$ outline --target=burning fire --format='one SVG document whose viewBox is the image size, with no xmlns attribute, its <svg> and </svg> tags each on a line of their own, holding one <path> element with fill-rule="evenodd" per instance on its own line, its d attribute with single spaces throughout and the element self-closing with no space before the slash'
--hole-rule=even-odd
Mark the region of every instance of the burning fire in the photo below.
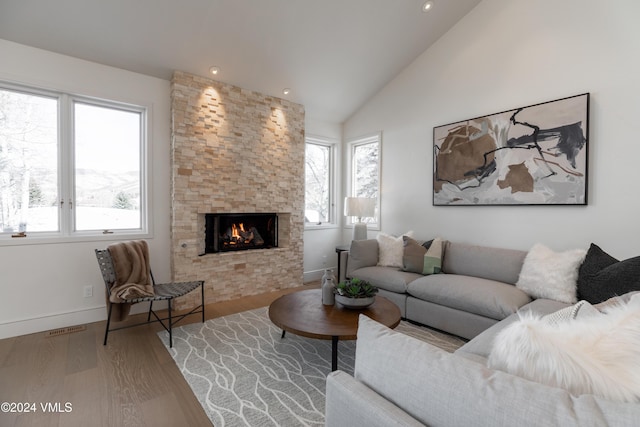
<svg viewBox="0 0 640 427">
<path fill-rule="evenodd" d="M 254 234 L 253 229 L 249 231 L 245 231 L 243 223 L 239 223 L 238 225 L 232 223 L 231 230 L 231 234 L 229 244 L 233 245 L 240 244 L 247 244 L 251 242 L 254 238 Z"/>
<path fill-rule="evenodd" d="M 236 240 L 240 239 L 241 235 L 240 232 L 244 233 L 245 232 L 244 228 L 243 223 L 240 223 L 237 227 L 236 224 L 232 224 L 232 235 L 231 237 L 235 240 Z"/>
<path fill-rule="evenodd" d="M 233 246 L 237 248 L 248 246 L 260 246 L 264 244 L 264 241 L 254 226 L 250 225 L 245 229 L 244 223 L 235 223 L 228 227 L 226 232 L 221 237 L 225 246 Z"/>
</svg>

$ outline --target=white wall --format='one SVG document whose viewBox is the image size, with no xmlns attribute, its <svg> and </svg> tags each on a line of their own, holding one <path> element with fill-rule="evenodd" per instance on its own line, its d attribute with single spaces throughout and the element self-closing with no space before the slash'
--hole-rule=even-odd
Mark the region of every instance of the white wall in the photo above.
<svg viewBox="0 0 640 427">
<path fill-rule="evenodd" d="M 383 132 L 382 169 L 382 232 L 400 233 L 413 229 L 418 236 L 426 238 L 439 235 L 446 239 L 493 246 L 527 249 L 539 241 L 557 250 L 587 247 L 593 241 L 615 257 L 624 258 L 639 255 L 640 220 L 640 193 L 636 186 L 640 145 L 636 128 L 640 111 L 640 28 L 637 24 L 640 4 L 633 0 L 614 0 L 606 3 L 577 0 L 483 0 L 479 5 L 346 122 L 343 128 L 344 140 L 378 130 Z M 589 152 L 589 206 L 432 207 L 432 131 L 435 126 L 573 95 L 591 92 Z"/>
<path fill-rule="evenodd" d="M 170 205 L 169 195 L 170 145 L 170 105 L 169 82 L 150 77 L 0 40 L 0 79 L 50 89 L 151 106 L 151 145 L 153 236 L 149 241 L 154 274 L 158 280 L 168 280 L 172 277 L 169 268 L 169 227 Z M 94 253 L 94 248 L 105 248 L 111 241 L 97 240 L 72 243 L 34 244 L 0 246 L 0 338 L 106 319 L 104 288 Z M 93 285 L 93 298 L 83 298 L 82 292 L 85 285 Z"/>
<path fill-rule="evenodd" d="M 153 237 L 149 239 L 152 264 L 156 280 L 171 280 L 169 248 L 170 244 L 170 196 L 169 192 L 170 150 L 170 85 L 167 81 L 18 44 L 0 39 L 0 80 L 131 103 L 151 106 L 152 184 Z M 93 250 L 105 247 L 114 240 L 97 239 L 73 243 L 32 244 L 0 246 L 0 339 L 45 330 L 106 319 L 103 285 Z M 336 267 L 335 245 L 341 244 L 341 228 L 305 231 L 304 265 L 305 279 L 311 280 L 319 278 L 323 269 Z M 306 118 L 306 133 L 341 140 L 341 125 Z M 85 285 L 93 285 L 93 298 L 83 298 L 82 292 Z"/>
<path fill-rule="evenodd" d="M 325 268 L 330 268 L 337 272 L 337 255 L 335 251 L 335 247 L 342 244 L 342 226 L 344 222 L 342 203 L 340 174 L 338 174 L 336 186 L 338 190 L 338 194 L 336 197 L 338 225 L 330 228 L 308 229 L 304 231 L 304 281 L 316 280 L 320 279 Z M 322 121 L 315 120 L 306 116 L 305 125 L 305 135 L 319 136 L 332 139 L 337 141 L 338 146 L 336 151 L 338 159 L 336 169 L 341 172 L 341 167 L 340 156 L 342 144 L 341 125 Z"/>
</svg>

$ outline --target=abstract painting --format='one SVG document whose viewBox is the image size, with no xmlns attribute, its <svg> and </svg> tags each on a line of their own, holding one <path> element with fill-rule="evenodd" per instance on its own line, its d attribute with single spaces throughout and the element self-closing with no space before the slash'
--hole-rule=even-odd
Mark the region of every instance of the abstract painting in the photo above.
<svg viewBox="0 0 640 427">
<path fill-rule="evenodd" d="M 436 127 L 433 132 L 434 154 L 433 204 L 437 206 L 452 205 L 587 205 L 587 186 L 589 93 L 583 94 Z"/>
</svg>

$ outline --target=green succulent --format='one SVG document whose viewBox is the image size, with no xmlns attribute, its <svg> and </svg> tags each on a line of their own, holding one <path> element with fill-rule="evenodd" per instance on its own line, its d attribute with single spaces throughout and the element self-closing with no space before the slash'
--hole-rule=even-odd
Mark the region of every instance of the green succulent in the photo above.
<svg viewBox="0 0 640 427">
<path fill-rule="evenodd" d="M 337 284 L 335 292 L 340 295 L 351 298 L 363 298 L 372 297 L 378 292 L 378 288 L 372 285 L 367 281 L 355 278 L 354 278 Z"/>
</svg>

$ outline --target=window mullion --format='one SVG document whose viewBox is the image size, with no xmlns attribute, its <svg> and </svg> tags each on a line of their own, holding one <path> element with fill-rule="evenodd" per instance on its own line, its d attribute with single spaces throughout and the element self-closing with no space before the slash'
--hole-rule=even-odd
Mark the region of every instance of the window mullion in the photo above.
<svg viewBox="0 0 640 427">
<path fill-rule="evenodd" d="M 332 224 L 336 224 L 337 217 L 335 209 L 336 185 L 336 156 L 335 154 L 336 150 L 336 146 L 335 142 L 333 142 L 328 144 L 329 163 L 328 167 L 329 181 L 328 185 L 329 191 L 329 222 Z"/>
<path fill-rule="evenodd" d="M 152 227 L 150 223 L 151 218 L 147 210 L 150 205 L 150 190 L 151 180 L 146 178 L 151 176 L 148 160 L 151 156 L 151 147 L 148 143 L 148 116 L 146 113 L 140 115 L 140 133 L 139 138 L 140 160 L 140 169 L 139 173 L 140 185 L 140 224 L 143 230 L 148 230 Z"/>
<path fill-rule="evenodd" d="M 61 134 L 59 146 L 60 183 L 59 188 L 60 194 L 59 199 L 61 232 L 64 236 L 68 236 L 72 233 L 73 227 L 72 208 L 74 203 L 72 194 L 73 182 L 73 148 L 73 125 L 72 102 L 71 98 L 67 95 L 62 94 L 60 102 L 60 108 L 61 112 L 60 117 L 60 134 Z"/>
</svg>

